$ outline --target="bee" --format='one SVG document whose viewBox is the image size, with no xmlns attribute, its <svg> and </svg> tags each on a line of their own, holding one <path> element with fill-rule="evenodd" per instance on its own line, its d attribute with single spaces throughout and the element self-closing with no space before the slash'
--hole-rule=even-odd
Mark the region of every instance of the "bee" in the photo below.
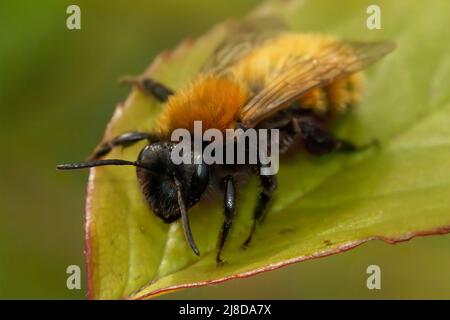
<svg viewBox="0 0 450 320">
<path fill-rule="evenodd" d="M 195 254 L 200 255 L 190 228 L 188 210 L 202 200 L 207 189 L 213 189 L 223 194 L 224 220 L 218 240 L 216 261 L 219 266 L 222 262 L 221 254 L 236 213 L 236 198 L 238 183 L 244 177 L 258 174 L 261 187 L 253 215 L 253 224 L 243 247 L 249 244 L 258 224 L 262 222 L 266 216 L 277 185 L 276 175 L 261 175 L 259 171 L 261 164 L 173 164 L 170 154 L 176 143 L 170 140 L 171 134 L 177 127 L 193 131 L 194 121 L 201 121 L 204 129 L 215 128 L 222 132 L 230 128 L 254 129 L 269 128 L 278 129 L 280 134 L 280 151 L 284 153 L 304 151 L 317 155 L 335 152 L 348 152 L 362 149 L 367 146 L 357 146 L 332 134 L 329 128 L 335 119 L 347 112 L 361 100 L 364 80 L 361 70 L 393 50 L 395 45 L 390 41 L 360 42 L 340 40 L 332 36 L 315 33 L 294 33 L 272 20 L 255 19 L 236 26 L 229 36 L 218 46 L 204 66 L 189 84 L 177 92 L 154 79 L 136 79 L 136 86 L 162 103 L 160 115 L 152 132 L 126 132 L 108 141 L 101 143 L 87 162 L 57 165 L 57 169 L 66 170 L 115 165 L 130 165 L 136 167 L 137 178 L 144 199 L 154 214 L 167 224 L 181 219 L 186 240 Z M 113 148 L 129 146 L 141 140 L 148 140 L 148 144 L 140 152 L 135 162 L 118 159 L 103 159 Z"/>
</svg>

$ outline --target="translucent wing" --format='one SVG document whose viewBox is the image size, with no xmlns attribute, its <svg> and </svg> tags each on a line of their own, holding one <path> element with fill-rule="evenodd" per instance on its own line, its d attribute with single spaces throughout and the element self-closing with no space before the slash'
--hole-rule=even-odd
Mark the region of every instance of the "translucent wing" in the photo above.
<svg viewBox="0 0 450 320">
<path fill-rule="evenodd" d="M 329 84 L 336 79 L 352 74 L 364 68 L 368 65 L 376 61 L 394 49 L 395 45 L 391 42 L 386 41 L 369 43 L 353 42 L 344 41 L 333 43 L 320 54 L 316 57 L 307 59 L 300 57 L 292 57 L 280 73 L 274 77 L 273 81 L 250 100 L 242 110 L 240 116 L 242 124 L 246 127 L 254 127 L 262 120 L 287 107 L 306 92 L 316 87 L 320 87 Z"/>
<path fill-rule="evenodd" d="M 286 28 L 284 23 L 278 18 L 270 16 L 265 17 L 249 18 L 232 28 L 229 34 L 224 40 L 216 49 L 211 57 L 207 61 L 203 67 L 201 72 L 211 72 L 217 74 L 226 74 L 228 69 L 235 63 L 241 59 L 255 48 L 262 44 L 266 40 L 274 36 L 279 32 Z"/>
</svg>

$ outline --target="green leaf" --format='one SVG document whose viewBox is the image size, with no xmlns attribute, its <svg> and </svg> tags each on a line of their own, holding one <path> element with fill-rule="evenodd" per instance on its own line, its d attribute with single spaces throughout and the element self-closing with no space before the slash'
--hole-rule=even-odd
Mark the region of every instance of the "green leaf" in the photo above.
<svg viewBox="0 0 450 320">
<path fill-rule="evenodd" d="M 271 12 L 284 16 L 294 30 L 323 32 L 354 40 L 391 39 L 397 43 L 397 50 L 367 71 L 368 87 L 364 102 L 337 126 L 336 131 L 339 136 L 361 143 L 377 138 L 381 141 L 382 147 L 351 155 L 331 155 L 317 158 L 302 153 L 282 163 L 279 174 L 279 186 L 274 204 L 264 224 L 258 228 L 251 247 L 244 252 L 239 248 L 250 230 L 252 209 L 257 195 L 256 181 L 250 181 L 248 187 L 239 191 L 238 215 L 223 255 L 228 264 L 218 268 L 215 263 L 216 242 L 223 217 L 220 199 L 196 206 L 190 213 L 193 233 L 202 255 L 198 259 L 188 247 L 180 223 L 164 224 L 152 214 L 142 199 L 133 167 L 104 167 L 91 170 L 87 200 L 86 239 L 89 297 L 94 298 L 143 298 L 184 287 L 193 287 L 248 276 L 296 262 L 342 252 L 375 238 L 391 243 L 407 240 L 415 236 L 450 232 L 450 92 L 447 87 L 450 80 L 450 42 L 445 41 L 449 23 L 450 1 L 434 1 L 432 6 L 425 6 L 420 1 L 376 1 L 382 12 L 382 30 L 366 29 L 366 8 L 375 1 L 316 1 L 272 2 L 260 8 L 258 12 Z M 161 54 L 144 74 L 167 84 L 176 89 L 181 88 L 195 73 L 227 32 L 228 24 L 223 24 L 197 40 L 183 42 L 175 51 Z M 150 97 L 134 89 L 124 104 L 118 107 L 105 135 L 105 140 L 129 130 L 151 130 L 154 117 L 162 107 Z M 114 150 L 110 157 L 135 160 L 143 143 L 129 148 Z"/>
</svg>

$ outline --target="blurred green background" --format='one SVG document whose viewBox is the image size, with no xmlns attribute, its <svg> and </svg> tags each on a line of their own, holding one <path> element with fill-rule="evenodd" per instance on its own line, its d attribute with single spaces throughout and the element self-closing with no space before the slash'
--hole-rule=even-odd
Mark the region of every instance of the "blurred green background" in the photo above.
<svg viewBox="0 0 450 320">
<path fill-rule="evenodd" d="M 84 271 L 83 244 L 83 211 L 87 171 L 69 175 L 56 172 L 55 163 L 84 159 L 100 139 L 116 104 L 126 98 L 129 88 L 118 85 L 117 80 L 121 75 L 141 73 L 160 50 L 173 47 L 185 37 L 199 35 L 216 23 L 228 17 L 241 17 L 260 2 L 256 0 L 217 0 L 113 1 L 19 1 L 0 4 L 0 141 L 2 148 L 0 160 L 0 298 L 40 298 L 85 299 L 84 278 L 82 290 L 67 290 L 66 285 L 66 269 L 68 265 L 80 265 Z M 372 242 L 340 255 L 305 262 L 269 273 L 242 280 L 236 280 L 217 286 L 186 290 L 166 295 L 161 298 L 266 298 L 285 299 L 310 298 L 450 298 L 450 235 L 419 238 L 394 246 L 378 242 Z M 382 289 L 370 291 L 366 286 L 366 267 L 372 264 L 380 265 L 382 274 Z M 69 31 L 66 27 L 66 7 L 71 4 L 80 5 L 82 30 Z"/>
</svg>

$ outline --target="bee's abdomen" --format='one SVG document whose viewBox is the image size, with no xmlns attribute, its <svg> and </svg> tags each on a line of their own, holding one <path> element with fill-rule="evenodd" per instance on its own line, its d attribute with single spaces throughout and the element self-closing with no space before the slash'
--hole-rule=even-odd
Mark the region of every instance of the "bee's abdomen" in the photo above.
<svg viewBox="0 0 450 320">
<path fill-rule="evenodd" d="M 330 84 L 326 86 L 310 90 L 297 101 L 300 108 L 310 110 L 316 114 L 321 116 L 326 115 L 330 115 L 332 116 L 344 113 L 351 107 L 358 103 L 361 99 L 364 85 L 364 78 L 362 73 L 356 73 L 347 77 L 335 80 Z"/>
</svg>

